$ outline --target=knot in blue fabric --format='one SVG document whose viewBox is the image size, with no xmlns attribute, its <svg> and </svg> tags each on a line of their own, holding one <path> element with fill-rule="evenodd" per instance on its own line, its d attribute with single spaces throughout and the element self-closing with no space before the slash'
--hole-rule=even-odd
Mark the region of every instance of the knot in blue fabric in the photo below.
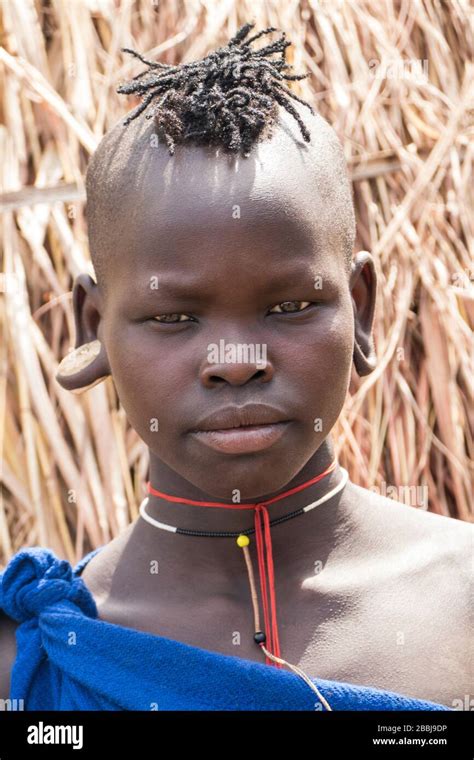
<svg viewBox="0 0 474 760">
<path fill-rule="evenodd" d="M 57 558 L 52 551 L 38 546 L 19 551 L 8 564 L 0 580 L 0 604 L 9 616 L 20 622 L 37 616 L 45 610 L 65 601 L 71 602 L 87 615 L 94 618 L 98 615 L 96 604 L 91 594 L 80 577 L 76 576 L 70 563 L 66 560 Z"/>
</svg>

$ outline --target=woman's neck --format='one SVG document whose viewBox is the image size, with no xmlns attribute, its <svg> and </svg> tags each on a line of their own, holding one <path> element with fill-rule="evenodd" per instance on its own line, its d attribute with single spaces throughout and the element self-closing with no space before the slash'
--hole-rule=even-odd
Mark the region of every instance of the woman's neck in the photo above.
<svg viewBox="0 0 474 760">
<path fill-rule="evenodd" d="M 120 559 L 118 576 L 114 580 L 117 598 L 127 604 L 131 603 L 138 609 L 152 610 L 166 599 L 194 607 L 210 598 L 216 599 L 238 591 L 243 609 L 248 609 L 249 595 L 247 572 L 241 551 L 234 538 L 191 536 L 179 534 L 158 528 L 139 517 L 130 527 L 119 546 Z M 314 572 L 316 565 L 324 562 L 351 534 L 353 517 L 346 491 L 351 481 L 341 491 L 313 509 L 271 527 L 272 552 L 281 595 L 292 594 L 303 578 Z M 145 511 L 149 516 L 165 524 L 202 531 L 238 531 L 255 528 L 255 511 L 205 507 L 170 502 L 152 495 Z M 341 483 L 342 472 L 337 464 L 335 469 L 322 480 L 267 506 L 270 521 L 314 502 Z M 182 481 L 164 465 L 152 456 L 150 463 L 149 482 L 164 493 L 196 500 L 221 501 L 212 494 L 207 494 Z M 284 492 L 309 480 L 324 471 L 335 460 L 331 442 L 325 442 L 293 480 L 279 491 Z M 256 562 L 255 532 L 250 537 L 250 552 Z M 274 497 L 274 492 L 259 497 L 255 502 Z"/>
<path fill-rule="evenodd" d="M 189 530 L 206 531 L 239 531 L 254 527 L 254 509 L 236 509 L 237 504 L 231 498 L 225 499 L 204 492 L 180 476 L 150 452 L 149 482 L 152 488 L 168 495 L 195 501 L 208 501 L 228 504 L 230 508 L 216 507 L 207 507 L 174 502 L 151 493 L 146 504 L 146 513 L 151 517 L 161 522 Z M 336 464 L 335 468 L 319 481 L 308 486 L 295 493 L 277 500 L 267 506 L 270 520 L 283 516 L 311 503 L 331 490 L 339 483 L 341 477 L 340 466 Z M 335 460 L 334 448 L 331 439 L 327 438 L 298 474 L 283 488 L 251 498 L 240 500 L 239 504 L 253 504 L 273 499 L 301 485 L 326 471 Z M 159 529 L 147 523 L 148 528 L 156 533 Z"/>
</svg>

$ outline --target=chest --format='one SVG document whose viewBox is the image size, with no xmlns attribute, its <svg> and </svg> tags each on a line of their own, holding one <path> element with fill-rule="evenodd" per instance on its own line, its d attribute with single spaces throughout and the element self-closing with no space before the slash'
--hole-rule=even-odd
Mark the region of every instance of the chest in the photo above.
<svg viewBox="0 0 474 760">
<path fill-rule="evenodd" d="M 281 657 L 293 665 L 300 667 L 308 676 L 364 685 L 440 702 L 452 706 L 453 700 L 469 692 L 469 635 L 446 614 L 454 588 L 448 578 L 444 586 L 426 573 L 419 577 L 392 572 L 386 563 L 378 568 L 364 566 L 329 566 L 320 574 L 302 575 L 290 584 L 277 584 L 277 617 Z M 100 618 L 108 622 L 179 641 L 195 647 L 265 664 L 265 654 L 254 641 L 254 622 L 251 599 L 230 593 L 210 595 L 196 603 L 192 597 L 184 600 L 169 593 L 155 595 L 153 603 L 144 605 L 128 596 L 126 602 L 112 593 L 96 598 Z M 453 636 L 454 625 L 458 635 Z"/>
</svg>

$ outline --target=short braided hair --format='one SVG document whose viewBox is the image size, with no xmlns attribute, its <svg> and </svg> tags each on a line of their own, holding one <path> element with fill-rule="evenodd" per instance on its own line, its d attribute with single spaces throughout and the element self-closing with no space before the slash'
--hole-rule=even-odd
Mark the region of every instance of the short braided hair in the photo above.
<svg viewBox="0 0 474 760">
<path fill-rule="evenodd" d="M 127 48 L 121 49 L 143 62 L 148 68 L 117 89 L 117 93 L 140 95 L 143 101 L 125 118 L 124 125 L 128 124 L 150 106 L 146 119 L 155 117 L 158 133 L 164 138 L 170 154 L 174 154 L 175 144 L 190 141 L 196 144 L 221 145 L 228 151 L 248 156 L 253 143 L 269 135 L 280 105 L 294 117 L 306 142 L 310 141 L 309 131 L 291 101 L 293 99 L 303 104 L 314 114 L 311 105 L 292 92 L 283 82 L 305 79 L 309 74 L 288 74 L 292 66 L 285 61 L 286 48 L 291 45 L 282 31 L 282 37 L 259 49 L 251 49 L 251 43 L 263 36 L 279 30 L 270 26 L 246 39 L 254 25 L 246 22 L 225 46 L 217 49 L 198 61 L 173 65 L 148 60 L 134 50 Z M 280 59 L 268 58 L 275 53 L 281 53 Z"/>
</svg>

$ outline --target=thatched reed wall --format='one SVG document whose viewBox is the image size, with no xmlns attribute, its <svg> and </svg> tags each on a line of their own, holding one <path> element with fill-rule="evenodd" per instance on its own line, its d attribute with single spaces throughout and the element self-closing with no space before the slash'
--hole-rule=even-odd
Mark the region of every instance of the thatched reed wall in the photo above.
<svg viewBox="0 0 474 760">
<path fill-rule="evenodd" d="M 146 449 L 127 422 L 110 379 L 78 398 L 64 392 L 54 379 L 55 368 L 75 339 L 70 300 L 73 276 L 89 268 L 83 182 L 87 161 L 105 130 L 134 104 L 114 92 L 118 84 L 141 69 L 119 49 L 128 45 L 168 63 L 194 60 L 228 39 L 244 21 L 254 19 L 259 29 L 271 24 L 285 30 L 293 43 L 288 57 L 298 71 L 310 70 L 312 76 L 297 87 L 334 126 L 342 139 L 353 177 L 360 246 L 375 255 L 380 288 L 375 335 L 380 364 L 375 373 L 361 380 L 354 376 L 344 413 L 335 431 L 342 464 L 348 468 L 353 481 L 404 500 L 408 494 L 415 506 L 466 520 L 472 516 L 472 329 L 474 318 L 472 244 L 472 127 L 473 55 L 467 2 L 344 0 L 293 2 L 165 1 L 89 0 L 2 0 L 0 7 L 0 135 L 2 211 L 0 442 L 1 446 L 0 562 L 24 544 L 48 545 L 71 559 L 110 539 L 136 515 L 147 467 Z"/>
</svg>

